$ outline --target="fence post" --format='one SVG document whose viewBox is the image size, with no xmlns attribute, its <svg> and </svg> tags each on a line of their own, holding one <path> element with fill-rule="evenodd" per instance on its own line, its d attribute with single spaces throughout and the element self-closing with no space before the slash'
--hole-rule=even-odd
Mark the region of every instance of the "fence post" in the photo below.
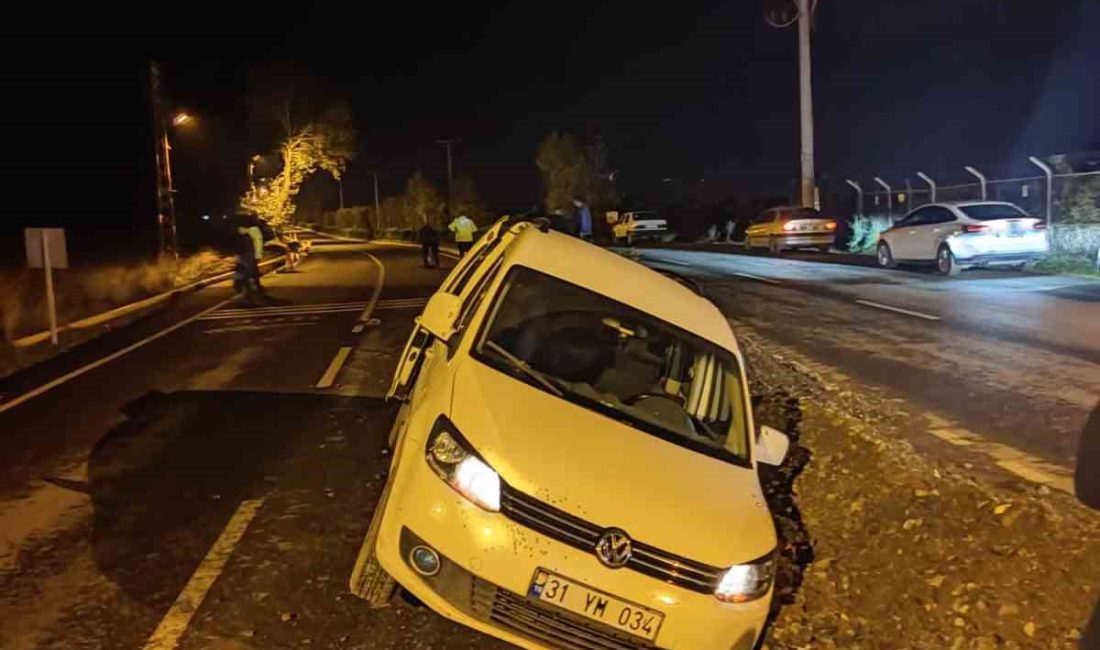
<svg viewBox="0 0 1100 650">
<path fill-rule="evenodd" d="M 979 180 L 981 189 L 981 197 L 983 201 L 987 200 L 987 181 L 985 176 L 975 168 L 971 166 L 964 166 L 964 169 L 969 173 L 975 176 Z"/>
<path fill-rule="evenodd" d="M 892 220 L 893 214 L 892 216 L 893 199 L 891 186 L 878 176 L 874 177 L 874 181 L 886 190 L 887 195 L 888 213 L 889 218 Z"/>
<path fill-rule="evenodd" d="M 1035 156 L 1030 156 L 1029 161 L 1042 170 L 1046 177 L 1046 213 L 1045 217 L 1047 227 L 1050 228 L 1052 217 L 1052 210 L 1053 172 L 1049 166 Z"/>
<path fill-rule="evenodd" d="M 928 184 L 930 188 L 931 198 L 930 202 L 935 203 L 937 199 L 937 188 L 936 184 L 933 179 L 928 176 L 924 172 L 918 171 L 917 176 L 923 180 Z"/>
<path fill-rule="evenodd" d="M 856 181 L 850 179 L 846 179 L 847 184 L 856 190 L 858 199 L 857 214 L 861 216 L 864 214 L 864 194 L 861 185 Z"/>
</svg>

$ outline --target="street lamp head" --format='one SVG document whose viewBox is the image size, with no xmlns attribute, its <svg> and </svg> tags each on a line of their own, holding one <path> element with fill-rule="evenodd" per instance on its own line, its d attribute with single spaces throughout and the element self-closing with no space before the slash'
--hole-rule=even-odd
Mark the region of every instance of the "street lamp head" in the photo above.
<svg viewBox="0 0 1100 650">
<path fill-rule="evenodd" d="M 180 126 L 191 121 L 193 119 L 192 116 L 185 112 L 180 112 L 175 115 L 172 119 L 173 126 Z"/>
</svg>

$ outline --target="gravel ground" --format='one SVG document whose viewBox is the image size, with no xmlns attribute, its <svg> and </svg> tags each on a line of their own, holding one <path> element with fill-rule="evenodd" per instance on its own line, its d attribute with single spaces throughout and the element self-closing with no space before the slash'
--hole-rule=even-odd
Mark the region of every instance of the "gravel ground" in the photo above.
<svg viewBox="0 0 1100 650">
<path fill-rule="evenodd" d="M 765 395 L 758 411 L 761 422 L 788 430 L 795 444 L 786 465 L 764 475 L 785 548 L 777 582 L 777 612 L 765 648 L 772 650 L 815 648 L 936 648 L 991 650 L 997 648 L 1076 648 L 1100 586 L 1100 515 L 1078 504 L 1071 496 L 1010 478 L 996 470 L 947 455 L 915 451 L 908 438 L 922 414 L 902 401 L 868 387 L 813 370 L 814 364 L 734 323 L 746 355 L 756 394 Z"/>
</svg>

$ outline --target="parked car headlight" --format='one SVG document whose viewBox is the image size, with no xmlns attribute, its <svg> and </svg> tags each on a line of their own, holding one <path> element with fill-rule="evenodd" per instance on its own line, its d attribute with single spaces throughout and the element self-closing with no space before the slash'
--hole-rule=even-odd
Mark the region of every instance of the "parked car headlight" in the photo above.
<svg viewBox="0 0 1100 650">
<path fill-rule="evenodd" d="M 733 566 L 725 573 L 715 590 L 715 596 L 723 602 L 742 603 L 757 599 L 765 595 L 770 588 L 774 577 L 775 561 L 776 554 L 773 552 L 761 558 L 748 563 Z"/>
<path fill-rule="evenodd" d="M 484 460 L 480 458 L 452 424 L 445 418 L 441 417 L 437 422 L 426 444 L 426 455 L 429 466 L 446 482 L 455 490 L 480 507 L 491 512 L 497 512 L 500 508 L 500 477 Z"/>
</svg>

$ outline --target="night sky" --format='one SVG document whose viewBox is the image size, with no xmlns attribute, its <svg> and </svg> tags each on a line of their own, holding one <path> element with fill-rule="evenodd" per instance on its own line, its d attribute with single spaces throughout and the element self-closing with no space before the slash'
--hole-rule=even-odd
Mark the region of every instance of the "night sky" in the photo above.
<svg viewBox="0 0 1100 650">
<path fill-rule="evenodd" d="M 274 62 L 294 62 L 353 108 L 363 142 L 345 185 L 347 204 L 367 203 L 371 196 L 369 171 L 379 169 L 385 194 L 398 192 L 407 176 L 418 167 L 440 183 L 445 177 L 444 156 L 435 139 L 457 137 L 456 166 L 474 177 L 490 205 L 502 209 L 532 203 L 540 194 L 533 158 L 540 139 L 554 129 L 606 140 L 624 192 L 637 198 L 654 194 L 665 176 L 690 184 L 705 179 L 709 199 L 737 193 L 788 193 L 797 172 L 797 33 L 766 26 L 760 0 L 686 1 L 655 4 L 618 1 L 583 3 L 393 3 L 389 6 L 308 4 L 284 10 L 254 4 L 238 16 L 218 7 L 183 3 L 162 17 L 90 14 L 68 20 L 45 36 L 15 29 L 4 49 L 39 54 L 5 63 L 5 76 L 31 149 L 55 151 L 57 156 L 9 156 L 8 173 L 28 174 L 16 221 L 83 219 L 87 215 L 122 228 L 145 219 L 149 129 L 141 86 L 145 58 L 162 59 L 169 99 L 199 116 L 195 127 L 174 134 L 180 217 L 230 210 L 244 183 L 247 156 L 272 147 L 248 121 L 246 96 L 251 71 Z M 827 182 L 878 175 L 899 180 L 919 169 L 948 180 L 962 180 L 964 163 L 1006 174 L 1028 156 L 1100 148 L 1096 116 L 1100 115 L 1100 3 L 1093 0 L 820 0 L 813 37 L 818 173 Z"/>
</svg>

